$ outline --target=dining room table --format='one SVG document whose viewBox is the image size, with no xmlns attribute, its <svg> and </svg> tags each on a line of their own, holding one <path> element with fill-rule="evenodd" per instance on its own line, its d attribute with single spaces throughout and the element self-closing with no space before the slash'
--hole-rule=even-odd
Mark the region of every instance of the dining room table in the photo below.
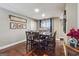
<svg viewBox="0 0 79 59">
<path fill-rule="evenodd" d="M 36 51 L 40 51 L 41 52 L 35 54 L 41 55 L 43 53 L 44 55 L 44 53 L 48 54 L 49 51 L 54 51 L 52 50 L 56 47 L 53 47 L 53 44 L 56 44 L 51 42 L 53 42 L 53 39 L 51 35 L 49 34 L 51 33 L 46 34 L 46 33 L 32 32 L 30 33 L 29 31 L 30 34 L 26 36 L 30 37 L 29 36 L 31 37 L 26 41 L 30 41 L 30 43 L 26 42 L 29 44 L 26 44 L 30 46 L 30 47 L 29 51 L 33 50 Z M 27 50 L 27 49 L 26 48 L 26 50 Z M 47 53 L 47 51 L 48 51 L 48 52 Z"/>
</svg>

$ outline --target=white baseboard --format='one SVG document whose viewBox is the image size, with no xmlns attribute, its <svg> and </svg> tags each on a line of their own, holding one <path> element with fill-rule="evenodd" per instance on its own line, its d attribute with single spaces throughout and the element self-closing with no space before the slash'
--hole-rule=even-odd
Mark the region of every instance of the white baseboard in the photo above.
<svg viewBox="0 0 79 59">
<path fill-rule="evenodd" d="M 0 47 L 0 50 L 10 47 L 23 42 L 27 40 L 20 40 L 22 41 L 15 42 L 4 46 Z"/>
</svg>

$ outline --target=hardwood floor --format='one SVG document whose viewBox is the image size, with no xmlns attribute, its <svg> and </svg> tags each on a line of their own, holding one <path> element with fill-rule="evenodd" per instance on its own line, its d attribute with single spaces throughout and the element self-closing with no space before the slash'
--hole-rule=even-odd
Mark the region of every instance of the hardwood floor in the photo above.
<svg viewBox="0 0 79 59">
<path fill-rule="evenodd" d="M 60 41 L 56 41 L 56 51 L 55 49 L 56 56 L 64 56 L 64 50 L 63 45 L 63 41 L 62 40 Z"/>
<path fill-rule="evenodd" d="M 26 49 L 25 42 L 18 44 L 14 46 L 4 49 L 0 51 L 0 55 L 5 56 L 24 56 L 26 53 Z"/>
<path fill-rule="evenodd" d="M 36 56 L 36 54 L 32 53 L 35 51 L 31 51 L 28 55 L 26 52 L 26 47 L 25 42 L 18 44 L 14 46 L 7 48 L 3 50 L 0 50 L 0 56 L 29 56 L 27 55 L 32 56 Z M 55 56 L 64 56 L 64 52 L 62 43 L 64 42 L 62 41 L 58 41 L 57 39 L 56 43 L 55 54 Z M 47 56 L 47 54 L 45 54 L 42 56 Z"/>
</svg>

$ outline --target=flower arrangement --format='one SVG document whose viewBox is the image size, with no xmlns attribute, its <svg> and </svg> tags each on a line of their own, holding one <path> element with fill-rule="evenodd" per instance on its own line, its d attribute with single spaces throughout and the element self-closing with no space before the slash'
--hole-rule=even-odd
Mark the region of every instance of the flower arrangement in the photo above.
<svg viewBox="0 0 79 59">
<path fill-rule="evenodd" d="M 69 36 L 72 38 L 76 38 L 75 39 L 79 40 L 79 29 L 76 29 L 73 28 L 69 30 L 71 31 L 66 35 Z"/>
</svg>

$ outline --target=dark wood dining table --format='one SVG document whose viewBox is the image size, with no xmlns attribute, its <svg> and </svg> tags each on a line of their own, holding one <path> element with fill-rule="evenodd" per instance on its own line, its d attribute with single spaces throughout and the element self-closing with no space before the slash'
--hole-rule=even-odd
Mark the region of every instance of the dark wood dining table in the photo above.
<svg viewBox="0 0 79 59">
<path fill-rule="evenodd" d="M 53 53 L 52 51 L 54 51 L 55 46 L 53 45 L 55 45 L 54 41 L 56 40 L 53 40 L 52 36 L 47 34 L 40 34 L 36 32 L 32 32 L 30 33 L 29 31 L 30 34 L 26 36 L 31 36 L 31 39 L 28 39 L 27 37 L 27 42 L 28 44 L 26 44 L 27 46 L 30 45 L 31 49 L 30 47 L 29 53 L 31 50 L 34 50 L 38 55 L 44 54 L 45 53 L 49 55 L 53 55 L 51 53 Z M 29 40 L 31 42 L 29 43 L 28 42 Z M 49 51 L 51 52 L 50 54 Z M 35 35 L 35 33 L 36 33 L 36 34 Z M 27 48 L 26 49 L 27 51 Z M 38 52 L 36 52 L 36 51 L 37 51 Z"/>
</svg>

